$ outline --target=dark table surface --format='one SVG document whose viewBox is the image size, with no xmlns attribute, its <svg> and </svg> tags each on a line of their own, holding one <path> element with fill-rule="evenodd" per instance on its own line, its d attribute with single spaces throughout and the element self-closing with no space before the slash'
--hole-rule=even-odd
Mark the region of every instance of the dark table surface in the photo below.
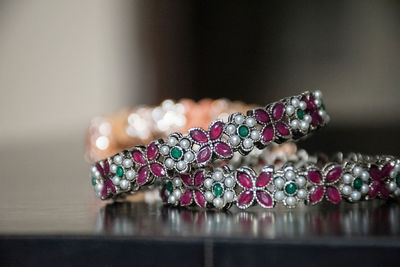
<svg viewBox="0 0 400 267">
<path fill-rule="evenodd" d="M 363 266 L 387 264 L 395 266 L 400 252 L 400 206 L 398 202 L 385 203 L 380 201 L 355 204 L 342 203 L 338 206 L 325 204 L 291 210 L 282 208 L 272 210 L 252 209 L 248 211 L 233 209 L 228 212 L 205 211 L 168 208 L 158 203 L 102 202 L 95 198 L 88 177 L 88 167 L 83 158 L 83 143 L 80 137 L 70 138 L 59 140 L 21 144 L 17 146 L 3 146 L 0 152 L 1 181 L 0 192 L 0 265 L 22 266 L 27 265 L 51 266 L 90 265 L 111 265 L 120 264 L 144 266 L 162 265 L 223 266 L 250 266 L 255 264 L 294 265 L 319 265 L 332 266 L 344 263 Z M 356 151 L 373 154 L 378 153 L 400 155 L 400 146 L 396 140 L 400 133 L 400 129 L 386 128 L 354 129 L 348 127 L 323 130 L 300 145 L 313 151 Z"/>
</svg>

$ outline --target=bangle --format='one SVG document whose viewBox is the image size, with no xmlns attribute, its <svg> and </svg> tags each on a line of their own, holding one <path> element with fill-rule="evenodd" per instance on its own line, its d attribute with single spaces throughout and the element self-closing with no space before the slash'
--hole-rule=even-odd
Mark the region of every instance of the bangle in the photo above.
<svg viewBox="0 0 400 267">
<path fill-rule="evenodd" d="M 244 166 L 233 170 L 228 165 L 221 168 L 201 168 L 194 171 L 190 174 L 180 174 L 169 180 L 165 180 L 160 192 L 163 202 L 176 206 L 227 209 L 234 204 L 241 209 L 246 209 L 256 205 L 266 208 L 272 208 L 279 204 L 292 208 L 302 205 L 315 205 L 325 199 L 334 204 L 338 204 L 343 200 L 354 202 L 378 198 L 385 199 L 400 197 L 400 160 L 391 156 L 379 156 L 373 157 L 356 154 L 350 154 L 347 158 L 337 161 L 322 163 L 326 157 L 309 157 L 306 161 L 288 162 L 281 168 L 275 169 L 273 165 L 257 168 Z"/>
<path fill-rule="evenodd" d="M 263 108 L 255 108 L 248 111 L 246 115 L 235 113 L 229 116 L 227 124 L 221 120 L 213 121 L 206 131 L 201 128 L 191 128 L 185 136 L 179 133 L 172 133 L 165 142 L 161 139 L 152 142 L 146 146 L 137 146 L 118 153 L 114 156 L 96 163 L 92 168 L 91 177 L 97 195 L 103 199 L 114 197 L 129 192 L 135 192 L 145 185 L 150 185 L 154 182 L 155 178 L 172 177 L 177 173 L 184 174 L 209 165 L 217 160 L 228 160 L 232 158 L 235 151 L 245 156 L 252 151 L 254 147 L 262 149 L 271 144 L 297 140 L 313 132 L 326 124 L 329 120 L 329 116 L 325 111 L 325 107 L 322 101 L 322 94 L 319 90 L 314 92 L 305 92 L 299 95 L 282 99 Z"/>
</svg>

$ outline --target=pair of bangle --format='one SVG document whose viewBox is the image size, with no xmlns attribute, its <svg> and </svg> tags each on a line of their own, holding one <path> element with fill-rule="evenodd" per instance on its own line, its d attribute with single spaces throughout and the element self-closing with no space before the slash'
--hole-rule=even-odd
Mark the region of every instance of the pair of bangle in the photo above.
<svg viewBox="0 0 400 267">
<path fill-rule="evenodd" d="M 98 196 L 102 199 L 114 198 L 148 188 L 159 187 L 162 200 L 166 203 L 176 206 L 226 209 L 234 205 L 244 210 L 258 203 L 262 208 L 271 208 L 280 203 L 291 208 L 304 204 L 316 204 L 325 198 L 336 205 L 344 199 L 352 202 L 371 199 L 378 197 L 385 198 L 400 196 L 400 167 L 399 160 L 392 157 L 372 157 L 357 155 L 351 155 L 339 161 L 321 163 L 321 158 L 315 162 L 315 157 L 306 156 L 307 160 L 297 152 L 281 167 L 259 164 L 264 154 L 257 153 L 257 149 L 269 153 L 274 143 L 280 144 L 289 141 L 295 141 L 310 134 L 328 123 L 330 119 L 324 108 L 321 91 L 314 91 L 283 99 L 261 108 L 252 108 L 245 113 L 232 113 L 227 120 L 215 120 L 209 126 L 207 131 L 201 128 L 190 128 L 187 134 L 173 133 L 166 138 L 150 142 L 147 146 L 137 146 L 95 163 L 91 170 L 92 183 Z M 246 158 L 254 159 L 246 162 Z"/>
</svg>

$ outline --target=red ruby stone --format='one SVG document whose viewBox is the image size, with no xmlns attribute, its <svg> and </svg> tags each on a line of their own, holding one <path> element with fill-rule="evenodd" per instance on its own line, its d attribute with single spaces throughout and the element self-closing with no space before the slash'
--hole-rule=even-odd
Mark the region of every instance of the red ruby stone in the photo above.
<svg viewBox="0 0 400 267">
<path fill-rule="evenodd" d="M 245 188 L 250 189 L 253 187 L 252 179 L 251 178 L 247 173 L 243 172 L 237 172 L 237 179 L 240 184 L 241 185 Z"/>
<path fill-rule="evenodd" d="M 332 183 L 335 182 L 341 177 L 342 173 L 342 168 L 339 166 L 338 166 L 329 171 L 326 176 L 326 180 L 328 183 Z"/>
<path fill-rule="evenodd" d="M 105 160 L 104 159 L 103 164 L 104 175 L 108 175 L 110 171 L 110 167 L 108 161 L 109 160 Z"/>
<path fill-rule="evenodd" d="M 266 126 L 263 131 L 262 134 L 262 139 L 265 143 L 268 142 L 272 141 L 274 138 L 274 130 L 272 126 Z"/>
<path fill-rule="evenodd" d="M 202 192 L 198 190 L 195 191 L 195 196 L 197 204 L 201 207 L 205 207 L 206 205 L 206 201 L 204 196 Z"/>
<path fill-rule="evenodd" d="M 184 206 L 190 205 L 192 201 L 192 191 L 190 190 L 186 190 L 181 197 L 180 202 L 181 205 Z"/>
<path fill-rule="evenodd" d="M 387 163 L 382 169 L 382 176 L 386 177 L 385 178 L 390 176 L 390 172 L 393 170 L 394 166 L 389 163 Z"/>
<path fill-rule="evenodd" d="M 272 207 L 273 205 L 273 201 L 271 196 L 267 192 L 262 190 L 258 190 L 257 192 L 256 190 L 256 194 L 257 200 L 258 200 L 260 204 L 264 205 L 266 207 Z"/>
<path fill-rule="evenodd" d="M 278 103 L 276 104 L 275 104 L 273 108 L 272 115 L 274 119 L 274 120 L 278 120 L 281 119 L 284 113 L 284 105 L 282 103 Z"/>
<path fill-rule="evenodd" d="M 104 198 L 108 197 L 111 193 L 115 194 L 116 193 L 116 189 L 111 179 L 106 179 L 104 182 L 103 186 L 102 193 L 101 192 L 103 198 Z"/>
<path fill-rule="evenodd" d="M 256 120 L 265 124 L 269 123 L 270 122 L 270 118 L 267 112 L 263 109 L 258 109 L 254 111 L 255 118 Z"/>
<path fill-rule="evenodd" d="M 253 199 L 253 192 L 249 190 L 250 191 L 245 191 L 240 194 L 238 198 L 238 205 L 242 207 L 247 206 Z"/>
<path fill-rule="evenodd" d="M 220 121 L 216 121 L 210 128 L 210 138 L 211 140 L 215 140 L 219 138 L 221 135 L 223 131 L 223 128 L 224 124 Z"/>
<path fill-rule="evenodd" d="M 133 150 L 135 151 L 132 151 L 132 156 L 135 162 L 139 164 L 146 164 L 146 160 L 143 154 L 141 154 L 143 153 L 137 150 Z"/>
<path fill-rule="evenodd" d="M 206 143 L 208 140 L 206 133 L 203 130 L 199 129 L 194 129 L 190 130 L 190 135 L 194 141 L 201 143 Z"/>
<path fill-rule="evenodd" d="M 146 183 L 149 175 L 149 170 L 147 166 L 143 166 L 139 169 L 138 173 L 137 182 L 140 185 L 142 185 Z"/>
<path fill-rule="evenodd" d="M 101 163 L 96 163 L 96 165 L 95 165 L 97 170 L 98 170 L 102 178 L 103 177 L 105 176 L 103 167 L 99 164 Z"/>
<path fill-rule="evenodd" d="M 314 101 L 315 101 L 315 99 L 312 95 L 308 98 L 305 96 L 303 96 L 301 100 L 305 102 L 307 105 L 306 111 L 310 112 L 317 109 L 317 107 Z"/>
<path fill-rule="evenodd" d="M 157 157 L 159 149 L 158 148 L 158 147 L 155 142 L 153 142 L 148 146 L 147 151 L 147 157 L 149 161 L 151 161 L 155 159 Z"/>
<path fill-rule="evenodd" d="M 202 185 L 205 179 L 204 174 L 205 173 L 201 170 L 197 172 L 196 173 L 194 177 L 194 186 L 198 187 L 198 186 Z"/>
<path fill-rule="evenodd" d="M 324 194 L 324 187 L 322 186 L 315 186 L 311 191 L 310 196 L 309 194 L 309 199 L 312 205 L 318 202 L 323 198 Z"/>
<path fill-rule="evenodd" d="M 281 122 L 277 122 L 275 125 L 276 128 L 279 134 L 284 137 L 290 135 L 290 131 L 286 124 L 285 124 Z"/>
<path fill-rule="evenodd" d="M 262 172 L 258 177 L 256 181 L 256 186 L 259 187 L 265 187 L 270 181 L 272 177 L 272 174 L 268 172 Z"/>
<path fill-rule="evenodd" d="M 320 124 L 322 124 L 323 120 L 321 116 L 319 114 L 317 110 L 315 110 L 311 112 L 311 116 L 312 120 L 311 121 L 311 125 L 316 126 Z"/>
<path fill-rule="evenodd" d="M 328 186 L 326 189 L 326 195 L 329 200 L 333 203 L 336 204 L 340 203 L 342 199 L 339 190 L 337 188 L 332 186 Z"/>
<path fill-rule="evenodd" d="M 225 158 L 233 155 L 233 153 L 229 145 L 223 142 L 219 142 L 214 145 L 215 150 L 215 153 L 220 156 Z"/>
<path fill-rule="evenodd" d="M 166 173 L 165 169 L 164 168 L 161 164 L 157 163 L 152 163 L 151 165 L 150 163 L 150 168 L 153 174 L 158 177 L 165 177 Z"/>
<path fill-rule="evenodd" d="M 312 182 L 316 184 L 319 184 L 322 180 L 322 173 L 321 175 L 320 171 L 316 170 L 311 170 L 309 171 L 308 172 L 308 179 Z"/>
<path fill-rule="evenodd" d="M 182 181 L 183 181 L 184 184 L 190 187 L 191 186 L 193 186 L 193 181 L 190 175 L 188 174 L 181 174 L 180 176 Z"/>
<path fill-rule="evenodd" d="M 197 162 L 199 163 L 203 163 L 208 161 L 211 157 L 211 148 L 208 146 L 206 146 L 201 149 L 200 150 L 197 155 Z"/>
</svg>

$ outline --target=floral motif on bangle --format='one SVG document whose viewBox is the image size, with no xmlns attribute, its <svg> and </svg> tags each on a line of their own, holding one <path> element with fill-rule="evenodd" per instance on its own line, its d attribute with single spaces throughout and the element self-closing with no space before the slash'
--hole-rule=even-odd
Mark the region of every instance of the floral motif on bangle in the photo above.
<svg viewBox="0 0 400 267">
<path fill-rule="evenodd" d="M 175 177 L 171 180 L 165 180 L 163 185 L 160 191 L 160 196 L 163 202 L 166 203 L 170 204 L 175 206 L 179 204 L 179 201 L 182 195 L 182 182 L 180 177 Z"/>
<path fill-rule="evenodd" d="M 389 191 L 397 197 L 400 197 L 400 162 L 397 162 L 394 167 L 392 171 L 390 172 L 390 176 L 391 180 L 388 185 Z"/>
<path fill-rule="evenodd" d="M 201 128 L 193 128 L 189 130 L 189 138 L 199 147 L 196 156 L 196 160 L 199 166 L 203 166 L 207 164 L 211 159 L 214 153 L 218 158 L 224 159 L 228 159 L 233 156 L 233 152 L 230 146 L 226 142 L 222 141 L 222 139 L 224 124 L 222 121 L 218 120 L 211 123 L 209 127 L 208 131 L 206 131 Z"/>
<path fill-rule="evenodd" d="M 283 119 L 285 116 L 285 106 L 282 102 L 278 102 L 263 108 L 258 108 L 253 110 L 254 116 L 258 123 L 264 126 L 261 131 L 261 136 L 260 141 L 263 145 L 267 145 L 271 142 L 275 142 L 279 143 L 281 140 L 279 139 L 289 139 L 292 135 L 290 129 Z"/>
<path fill-rule="evenodd" d="M 388 162 L 381 168 L 377 165 L 371 165 L 369 171 L 370 176 L 372 181 L 370 185 L 370 190 L 369 188 L 368 196 L 371 198 L 375 198 L 378 196 L 383 199 L 388 199 L 390 195 L 390 193 L 389 189 L 387 185 L 387 182 L 394 167 L 391 163 L 392 162 Z"/>
<path fill-rule="evenodd" d="M 191 149 L 192 143 L 190 139 L 182 136 L 183 135 L 176 133 L 172 133 L 168 138 L 167 143 L 163 144 L 160 148 L 160 152 L 164 157 L 164 161 L 165 167 L 169 170 L 174 170 L 174 169 L 180 173 L 184 173 L 189 171 L 191 163 L 195 160 L 195 152 Z"/>
<path fill-rule="evenodd" d="M 180 174 L 180 177 L 183 183 L 185 188 L 183 193 L 180 199 L 180 205 L 184 206 L 188 206 L 192 204 L 194 200 L 196 204 L 201 207 L 205 207 L 207 202 L 204 195 L 202 191 L 198 190 L 203 184 L 205 180 L 205 175 L 204 170 L 201 169 L 192 175 L 188 174 Z"/>
<path fill-rule="evenodd" d="M 225 207 L 234 201 L 236 197 L 236 195 L 233 189 L 236 183 L 234 176 L 228 171 L 224 171 L 223 169 L 218 168 L 213 172 L 207 175 L 204 183 L 205 191 L 204 196 L 207 202 L 212 203 L 216 208 L 221 209 Z"/>
<path fill-rule="evenodd" d="M 308 198 L 309 203 L 313 205 L 319 203 L 325 195 L 327 200 L 334 204 L 337 204 L 341 202 L 342 198 L 337 184 L 341 177 L 342 177 L 343 171 L 342 167 L 339 165 L 328 165 L 323 170 L 324 176 L 318 168 L 314 167 L 308 167 L 307 175 L 308 179 L 311 184 L 310 192 Z"/>
<path fill-rule="evenodd" d="M 166 171 L 162 164 L 158 161 L 159 153 L 158 142 L 151 142 L 146 148 L 142 147 L 135 147 L 131 152 L 133 160 L 138 166 L 140 166 L 138 171 L 137 178 L 137 185 L 141 186 L 153 180 L 154 177 L 161 178 L 166 177 Z"/>
<path fill-rule="evenodd" d="M 134 169 L 134 164 L 132 159 L 129 154 L 130 153 L 120 152 L 112 158 L 112 163 L 109 170 L 113 173 L 112 181 L 114 185 L 119 187 L 121 191 L 129 191 L 132 183 L 136 177 L 136 173 Z M 127 156 L 124 155 L 127 154 Z"/>
<path fill-rule="evenodd" d="M 238 185 L 244 190 L 240 193 L 237 199 L 236 205 L 241 209 L 245 209 L 253 205 L 254 201 L 256 200 L 258 204 L 264 208 L 270 208 L 274 207 L 275 203 L 270 193 L 266 189 L 272 180 L 273 172 L 273 168 L 267 167 L 262 170 L 260 174 L 256 177 L 255 173 L 252 169 L 247 167 L 243 167 L 238 169 L 236 173 L 236 177 Z"/>
<path fill-rule="evenodd" d="M 102 165 L 100 162 L 96 163 L 92 170 L 93 177 L 92 180 L 92 184 L 94 184 L 95 188 L 96 194 L 103 199 L 106 199 L 110 197 L 114 194 L 116 194 L 116 188 L 113 183 L 111 179 L 109 178 L 110 170 L 110 166 L 108 161 L 107 159 L 102 162 Z M 96 178 L 94 182 L 93 178 Z"/>
<path fill-rule="evenodd" d="M 291 117 L 290 126 L 295 130 L 299 130 L 304 133 L 309 130 L 310 126 L 314 128 L 319 126 L 329 121 L 329 116 L 325 110 L 325 106 L 322 101 L 322 93 L 318 90 L 313 93 L 308 93 L 304 94 L 300 97 L 293 97 L 290 102 L 286 107 L 286 111 L 287 115 Z"/>
<path fill-rule="evenodd" d="M 228 141 L 232 148 L 239 148 L 239 152 L 244 155 L 248 154 L 254 147 L 254 143 L 260 140 L 260 133 L 256 126 L 256 121 L 253 117 L 249 116 L 245 116 L 240 113 L 234 113 L 228 119 L 229 123 L 225 127 L 224 131 L 230 139 Z"/>
<path fill-rule="evenodd" d="M 355 202 L 361 200 L 362 196 L 366 195 L 369 190 L 369 180 L 370 176 L 368 171 L 362 167 L 357 165 L 351 168 L 348 172 L 344 173 L 343 178 L 343 185 L 341 189 L 342 194 L 348 201 Z"/>
<path fill-rule="evenodd" d="M 293 166 L 289 165 L 278 171 L 277 171 L 274 178 L 273 183 L 275 188 L 274 193 L 274 199 L 278 202 L 282 202 L 286 206 L 292 208 L 296 206 L 298 202 L 306 200 L 308 195 L 307 191 L 305 187 L 307 182 L 306 178 L 298 173 Z"/>
</svg>

